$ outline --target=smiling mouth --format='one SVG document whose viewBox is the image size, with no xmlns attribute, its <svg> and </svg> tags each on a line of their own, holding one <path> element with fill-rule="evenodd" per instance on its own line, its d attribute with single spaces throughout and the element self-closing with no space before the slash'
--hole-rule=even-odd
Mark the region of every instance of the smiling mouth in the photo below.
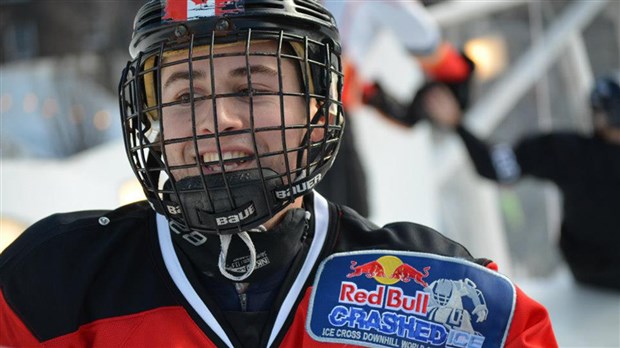
<svg viewBox="0 0 620 348">
<path fill-rule="evenodd" d="M 210 152 L 203 154 L 202 158 L 203 162 L 203 166 L 205 174 L 217 173 L 224 171 L 228 172 L 243 169 L 248 166 L 250 162 L 254 159 L 254 155 L 240 151 L 231 151 L 229 152 L 222 152 L 223 170 L 220 164 L 220 158 L 217 152 Z"/>
</svg>

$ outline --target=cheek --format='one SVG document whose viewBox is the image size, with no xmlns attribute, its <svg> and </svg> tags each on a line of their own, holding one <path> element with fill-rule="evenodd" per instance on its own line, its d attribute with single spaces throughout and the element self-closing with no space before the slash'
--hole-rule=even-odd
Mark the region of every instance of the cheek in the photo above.
<svg viewBox="0 0 620 348">
<path fill-rule="evenodd" d="M 292 144 L 297 147 L 304 132 L 307 119 L 307 115 L 304 98 L 296 97 L 285 97 L 283 101 L 283 108 L 278 97 L 270 97 L 268 101 L 254 104 L 253 110 L 254 116 L 254 126 L 258 129 L 269 129 L 266 131 L 258 131 L 257 136 L 264 139 L 269 138 L 271 146 L 276 145 L 280 150 L 282 147 L 282 132 L 280 129 L 284 126 L 285 137 L 287 145 Z"/>
<path fill-rule="evenodd" d="M 282 102 L 278 96 L 270 96 L 264 97 L 256 98 L 251 108 L 254 116 L 254 123 L 256 127 L 272 127 L 282 125 L 283 118 L 286 126 L 305 124 L 307 118 L 307 114 L 305 104 L 305 98 L 296 96 L 283 96 Z M 250 106 L 246 106 L 249 112 Z M 240 106 L 241 110 L 244 106 Z"/>
<path fill-rule="evenodd" d="M 191 135 L 191 129 L 188 125 L 189 120 L 183 120 L 182 116 L 178 117 L 165 112 L 164 113 L 162 119 L 162 133 L 161 135 L 164 140 L 169 140 L 179 138 L 187 137 Z M 165 146 L 165 152 L 171 165 L 182 163 L 183 159 L 183 150 L 186 143 L 173 143 Z"/>
<path fill-rule="evenodd" d="M 168 112 L 164 111 L 162 121 L 163 129 L 163 133 L 164 139 L 171 139 L 191 134 L 191 119 L 183 114 Z"/>
<path fill-rule="evenodd" d="M 183 150 L 184 148 L 183 143 L 178 143 L 174 144 L 166 145 L 165 148 L 166 156 L 170 165 L 176 165 L 184 163 Z"/>
</svg>

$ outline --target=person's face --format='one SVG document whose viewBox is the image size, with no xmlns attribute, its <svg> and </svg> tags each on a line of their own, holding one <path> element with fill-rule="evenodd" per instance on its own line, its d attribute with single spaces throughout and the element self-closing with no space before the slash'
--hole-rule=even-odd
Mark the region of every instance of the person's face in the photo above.
<svg viewBox="0 0 620 348">
<path fill-rule="evenodd" d="M 303 83 L 298 62 L 290 59 L 281 59 L 280 72 L 277 57 L 250 55 L 248 61 L 244 55 L 245 43 L 215 46 L 214 54 L 241 54 L 230 56 L 213 58 L 213 67 L 209 58 L 192 61 L 192 79 L 194 99 L 208 98 L 194 101 L 194 120 L 192 116 L 192 105 L 189 101 L 190 95 L 190 74 L 188 62 L 165 67 L 161 69 L 163 138 L 168 144 L 164 147 L 168 166 L 186 166 L 182 168 L 173 168 L 171 174 L 178 180 L 185 177 L 198 175 L 201 171 L 207 175 L 222 171 L 218 155 L 221 151 L 225 172 L 256 168 L 258 160 L 261 166 L 282 173 L 286 171 L 286 161 L 293 170 L 297 162 L 297 151 L 292 150 L 299 147 L 306 132 L 305 125 L 309 116 L 316 111 L 315 106 L 308 110 L 305 96 L 275 95 L 281 91 L 285 93 L 303 93 Z M 250 52 L 276 52 L 277 47 L 274 42 L 262 41 L 251 45 Z M 187 50 L 165 56 L 164 64 L 187 59 Z M 194 48 L 194 57 L 209 55 L 209 47 Z M 193 141 L 194 126 L 197 137 L 218 134 L 217 138 L 210 136 Z M 294 129 L 282 130 L 282 126 L 300 125 Z M 219 96 L 223 94 L 240 94 L 244 95 L 230 96 Z M 177 105 L 166 106 L 173 102 L 183 102 Z M 286 155 L 281 152 L 285 149 L 289 150 Z M 248 96 L 250 89 L 254 95 Z M 250 129 L 258 130 L 252 133 Z"/>
<path fill-rule="evenodd" d="M 605 140 L 611 143 L 617 144 L 620 145 L 620 128 L 616 127 L 608 127 L 600 131 L 601 134 Z"/>
<path fill-rule="evenodd" d="M 616 144 L 620 144 L 620 128 L 611 126 L 608 122 L 607 117 L 602 111 L 594 111 L 594 126 L 597 133 L 604 139 L 608 142 Z"/>
</svg>

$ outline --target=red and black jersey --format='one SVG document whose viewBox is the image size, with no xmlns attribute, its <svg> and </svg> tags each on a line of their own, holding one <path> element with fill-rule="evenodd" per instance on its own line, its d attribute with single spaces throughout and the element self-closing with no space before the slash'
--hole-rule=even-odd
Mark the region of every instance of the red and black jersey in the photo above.
<svg viewBox="0 0 620 348">
<path fill-rule="evenodd" d="M 330 204 L 317 193 L 306 198 L 313 215 L 308 241 L 290 268 L 269 312 L 258 323 L 246 315 L 239 321 L 221 311 L 215 301 L 209 300 L 194 277 L 185 271 L 174 248 L 165 218 L 155 214 L 146 202 L 135 203 L 112 211 L 92 211 L 53 215 L 33 225 L 0 256 L 0 347 L 75 347 L 83 346 L 106 347 L 334 347 L 345 345 L 337 342 L 318 342 L 308 333 L 307 318 L 315 276 L 321 262 L 335 253 L 346 251 L 381 250 L 401 250 L 426 253 L 492 268 L 495 264 L 485 259 L 474 259 L 465 248 L 427 227 L 410 223 L 395 223 L 379 228 L 349 209 Z M 546 310 L 516 288 L 513 310 L 510 314 L 505 343 L 505 347 L 557 347 Z M 237 334 L 241 325 L 260 325 L 253 342 L 248 342 Z"/>
</svg>

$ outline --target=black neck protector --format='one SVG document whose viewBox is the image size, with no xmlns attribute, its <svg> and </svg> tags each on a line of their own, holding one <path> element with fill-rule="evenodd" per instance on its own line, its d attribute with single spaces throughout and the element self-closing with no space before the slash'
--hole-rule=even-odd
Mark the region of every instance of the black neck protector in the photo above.
<svg viewBox="0 0 620 348">
<path fill-rule="evenodd" d="M 274 273 L 288 267 L 301 248 L 308 232 L 310 213 L 300 207 L 288 211 L 280 223 L 271 230 L 267 231 L 261 226 L 248 232 L 256 250 L 256 265 L 254 270 L 243 282 L 249 282 L 259 281 Z M 203 235 L 206 241 L 201 244 L 192 243 L 191 235 L 197 233 L 180 231 L 171 226 L 172 240 L 186 255 L 199 271 L 210 277 L 220 280 L 229 281 L 219 270 L 218 265 L 221 249 L 220 238 L 215 235 Z M 245 273 L 250 260 L 248 247 L 240 238 L 234 235 L 230 244 L 226 261 L 226 270 L 233 275 L 241 275 Z"/>
</svg>

